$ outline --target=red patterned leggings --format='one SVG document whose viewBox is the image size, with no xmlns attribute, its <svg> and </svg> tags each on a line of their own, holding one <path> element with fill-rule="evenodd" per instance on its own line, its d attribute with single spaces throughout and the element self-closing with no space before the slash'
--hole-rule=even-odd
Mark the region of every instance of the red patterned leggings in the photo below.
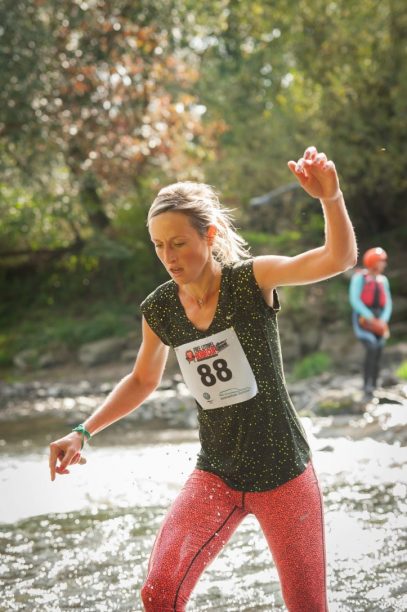
<svg viewBox="0 0 407 612">
<path fill-rule="evenodd" d="M 264 492 L 240 492 L 227 486 L 222 479 L 213 474 L 195 469 L 171 507 L 157 536 L 149 563 L 148 575 L 142 590 L 142 598 L 146 612 L 184 611 L 192 591 L 203 571 L 222 549 L 244 517 L 251 512 L 256 516 L 265 535 L 278 571 L 284 599 L 289 612 L 324 612 L 328 611 L 326 593 L 324 533 L 322 502 L 319 485 L 311 462 L 302 474 L 275 489 Z"/>
</svg>

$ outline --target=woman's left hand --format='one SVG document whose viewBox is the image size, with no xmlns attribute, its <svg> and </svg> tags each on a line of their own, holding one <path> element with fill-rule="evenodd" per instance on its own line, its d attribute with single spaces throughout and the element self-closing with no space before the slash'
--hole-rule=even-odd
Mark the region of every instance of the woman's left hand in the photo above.
<svg viewBox="0 0 407 612">
<path fill-rule="evenodd" d="M 333 161 L 327 159 L 327 156 L 322 152 L 319 154 L 315 146 L 310 146 L 304 151 L 304 156 L 297 161 L 289 161 L 288 166 L 291 171 L 296 177 L 306 192 L 312 197 L 322 200 L 333 200 L 337 198 L 341 195 L 338 176 Z"/>
</svg>

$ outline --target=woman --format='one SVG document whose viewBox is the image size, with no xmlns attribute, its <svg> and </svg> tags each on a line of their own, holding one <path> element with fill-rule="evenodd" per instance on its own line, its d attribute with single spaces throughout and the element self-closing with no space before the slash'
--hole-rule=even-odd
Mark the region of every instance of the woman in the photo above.
<svg viewBox="0 0 407 612">
<path fill-rule="evenodd" d="M 99 409 L 74 431 L 50 445 L 50 476 L 68 473 L 68 466 L 81 461 L 81 448 L 85 438 L 94 435 L 141 404 L 160 382 L 170 346 L 174 347 L 186 384 L 197 401 L 201 446 L 196 468 L 168 512 L 154 545 L 142 594 L 146 611 L 184 610 L 191 593 L 202 572 L 223 547 L 245 515 L 252 512 L 258 519 L 276 563 L 287 608 L 292 611 L 327 611 L 322 508 L 321 496 L 310 458 L 309 446 L 286 389 L 282 366 L 276 317 L 279 307 L 276 286 L 304 284 L 328 278 L 353 266 L 356 260 L 355 236 L 345 207 L 334 163 L 311 146 L 297 163 L 289 161 L 289 168 L 310 195 L 321 200 L 325 218 L 326 238 L 325 245 L 294 257 L 264 256 L 250 259 L 243 240 L 235 231 L 225 210 L 209 186 L 191 183 L 177 183 L 161 190 L 149 211 L 148 228 L 158 256 L 172 278 L 143 301 L 143 339 L 133 371 L 121 381 Z"/>
<path fill-rule="evenodd" d="M 353 328 L 356 336 L 365 347 L 365 355 L 363 367 L 363 388 L 366 401 L 371 398 L 376 387 L 379 374 L 381 357 L 383 348 L 389 336 L 388 324 L 392 311 L 392 301 L 389 282 L 387 278 L 383 273 L 387 265 L 387 253 L 380 247 L 376 247 L 367 250 L 363 257 L 364 268 L 353 275 L 350 285 L 349 296 L 353 310 L 352 317 Z"/>
</svg>

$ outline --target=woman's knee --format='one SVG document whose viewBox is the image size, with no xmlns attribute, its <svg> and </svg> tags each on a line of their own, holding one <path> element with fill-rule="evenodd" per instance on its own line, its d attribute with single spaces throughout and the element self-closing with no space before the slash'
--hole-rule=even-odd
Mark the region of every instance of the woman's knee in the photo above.
<svg viewBox="0 0 407 612">
<path fill-rule="evenodd" d="M 283 597 L 287 607 L 290 612 L 327 612 L 328 608 L 325 581 L 315 580 L 311 580 L 289 585 L 288 587 L 283 588 Z"/>
<path fill-rule="evenodd" d="M 168 572 L 168 575 L 164 575 L 157 577 L 153 580 L 148 577 L 141 589 L 141 596 L 145 611 L 148 612 L 160 612 L 173 611 L 182 612 L 185 608 L 177 596 L 177 585 L 175 585 L 171 579 L 171 572 Z"/>
<path fill-rule="evenodd" d="M 147 579 L 141 590 L 141 596 L 145 611 L 148 612 L 152 612 L 160 610 L 171 609 L 171 605 L 166 584 L 161 584 L 157 582 L 152 582 Z"/>
</svg>

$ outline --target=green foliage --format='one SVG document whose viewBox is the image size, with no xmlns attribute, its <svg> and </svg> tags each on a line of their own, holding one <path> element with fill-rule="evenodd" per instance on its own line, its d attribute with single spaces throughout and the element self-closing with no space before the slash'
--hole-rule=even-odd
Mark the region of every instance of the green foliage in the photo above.
<svg viewBox="0 0 407 612">
<path fill-rule="evenodd" d="M 37 355 L 48 350 L 63 350 L 76 351 L 82 344 L 113 336 L 124 337 L 131 332 L 140 333 L 140 323 L 137 305 L 126 305 L 112 299 L 110 302 L 79 303 L 75 302 L 64 311 L 55 308 L 39 309 L 29 313 L 22 321 L 10 320 L 6 333 L 0 335 L 0 367 L 11 366 L 15 353 L 32 349 Z"/>
<path fill-rule="evenodd" d="M 323 289 L 323 295 L 322 299 L 325 307 L 325 315 L 327 319 L 332 321 L 345 319 L 351 320 L 351 307 L 349 301 L 349 281 L 348 275 L 341 275 L 328 280 L 326 283 L 320 284 Z"/>
<path fill-rule="evenodd" d="M 323 352 L 315 352 L 305 357 L 294 366 L 292 373 L 292 377 L 296 380 L 307 378 L 321 374 L 324 372 L 329 370 L 331 366 L 331 359 L 329 355 Z"/>
<path fill-rule="evenodd" d="M 346 195 L 352 207 L 352 216 L 364 234 L 395 228 L 405 222 L 405 214 L 400 205 L 405 198 L 407 184 L 405 171 L 400 171 L 405 164 L 403 149 L 406 133 L 406 125 L 403 117 L 406 113 L 406 46 L 403 42 L 407 32 L 407 17 L 404 5 L 400 0 L 381 2 L 379 7 L 375 1 L 366 0 L 356 3 L 338 2 L 334 4 L 299 2 L 292 26 L 293 31 L 308 33 L 301 41 L 298 37 L 293 41 L 298 68 L 323 89 L 320 112 L 330 126 L 328 139 L 329 149 L 335 150 L 335 159 L 340 170 Z"/>
<path fill-rule="evenodd" d="M 295 230 L 287 230 L 278 234 L 270 234 L 248 230 L 240 232 L 250 246 L 253 255 L 268 254 L 278 254 L 283 253 L 286 255 L 293 255 L 299 252 L 301 247 L 301 233 Z"/>
<path fill-rule="evenodd" d="M 396 375 L 400 378 L 404 380 L 407 380 L 407 361 L 403 361 L 399 367 L 396 372 Z"/>
<path fill-rule="evenodd" d="M 11 366 L 13 361 L 13 357 L 15 353 L 11 344 L 9 334 L 2 334 L 0 337 L 0 367 L 7 367 Z"/>
<path fill-rule="evenodd" d="M 334 3 L 301 1 L 294 3 L 281 2 L 231 3 L 226 7 L 216 2 L 209 3 L 219 18 L 206 20 L 202 10 L 199 16 L 210 32 L 210 45 L 202 51 L 202 75 L 199 81 L 200 95 L 209 109 L 208 117 L 216 114 L 226 121 L 228 128 L 221 138 L 221 159 L 211 163 L 208 172 L 212 182 L 221 184 L 227 198 L 234 197 L 243 203 L 253 196 L 264 193 L 290 180 L 284 161 L 300 155 L 306 145 L 313 143 L 333 157 L 339 170 L 345 194 L 360 236 L 369 236 L 372 232 L 394 229 L 406 223 L 405 202 L 407 188 L 404 149 L 406 139 L 407 69 L 407 49 L 404 43 L 407 32 L 407 15 L 402 0 L 387 0 L 379 4 L 374 0 L 351 3 L 341 0 Z"/>
<path fill-rule="evenodd" d="M 129 309 L 118 309 L 117 304 L 97 304 L 96 308 L 84 309 L 82 317 L 57 315 L 43 323 L 40 328 L 30 321 L 22 326 L 22 331 L 26 340 L 24 346 L 28 345 L 41 349 L 62 345 L 74 349 L 82 344 L 111 336 L 124 336 L 136 327 L 136 318 L 134 313 L 130 314 Z M 17 348 L 22 350 L 21 339 Z"/>
<path fill-rule="evenodd" d="M 124 202 L 133 202 L 159 187 L 159 181 L 179 172 L 188 173 L 190 168 L 202 154 L 201 138 L 210 145 L 211 138 L 203 127 L 191 89 L 198 75 L 195 69 L 182 58 L 172 28 L 179 27 L 184 11 L 182 3 L 175 1 L 165 6 L 158 0 L 137 0 L 134 4 L 118 1 L 113 12 L 109 3 L 102 1 L 91 7 L 85 3 L 59 2 L 57 11 L 53 2 L 45 0 L 35 7 L 29 0 L 5 1 L 0 32 L 0 266 L 11 267 L 28 262 L 43 265 L 66 253 L 91 255 L 97 258 L 123 258 L 128 256 L 121 235 L 113 235 L 112 228 Z"/>
<path fill-rule="evenodd" d="M 45 334 L 46 342 L 64 341 L 77 324 L 75 308 L 83 317 L 89 304 L 111 305 L 112 298 L 126 310 L 166 277 L 150 246 L 145 224 L 147 208 L 161 186 L 178 179 L 205 180 L 218 188 L 225 204 L 237 209 L 237 216 L 254 254 L 295 254 L 323 243 L 323 218 L 319 205 L 298 190 L 259 211 L 247 206 L 250 199 L 293 181 L 285 162 L 299 157 L 307 144 L 315 144 L 335 160 L 361 248 L 381 243 L 394 257 L 405 242 L 407 175 L 405 163 L 407 80 L 406 46 L 407 14 L 402 0 L 373 0 L 325 2 L 239 1 L 143 0 L 93 3 L 58 1 L 4 0 L 1 10 L 0 43 L 0 227 L 0 324 L 15 346 L 21 323 L 41 327 L 41 316 L 55 321 L 55 331 Z M 299 323 L 316 302 L 324 302 L 327 321 L 348 315 L 347 279 L 341 278 L 307 288 L 285 288 L 285 304 Z M 101 316 L 92 335 L 114 332 L 114 324 Z M 67 331 L 57 313 L 68 304 Z M 395 294 L 406 290 L 400 277 L 391 284 Z M 9 359 L 5 343 L 0 344 L 0 361 Z M 81 333 L 73 331 L 70 337 L 79 339 L 88 332 L 78 323 Z"/>
</svg>

